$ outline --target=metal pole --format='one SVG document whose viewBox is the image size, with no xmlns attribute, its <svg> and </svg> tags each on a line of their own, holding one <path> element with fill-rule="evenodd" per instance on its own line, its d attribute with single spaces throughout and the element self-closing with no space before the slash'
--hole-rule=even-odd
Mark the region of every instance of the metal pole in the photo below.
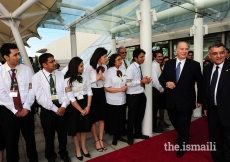
<svg viewBox="0 0 230 162">
<path fill-rule="evenodd" d="M 201 67 L 201 71 L 203 68 L 203 37 L 204 33 L 203 24 L 203 18 L 201 17 L 199 17 L 194 19 L 194 24 L 196 28 L 195 27 L 194 43 L 194 60 L 200 63 Z M 202 112 L 202 108 L 201 107 L 199 108 L 194 109 L 193 114 L 194 117 L 201 117 Z"/>
<path fill-rule="evenodd" d="M 151 13 L 150 15 L 151 4 L 150 0 L 141 0 L 140 3 L 141 16 L 140 27 L 140 45 L 142 49 L 146 52 L 145 57 L 145 61 L 143 65 L 142 66 L 144 76 L 148 76 L 151 77 L 152 73 L 152 28 Z M 152 83 L 145 85 L 145 93 L 147 98 L 147 102 L 146 107 L 144 119 L 142 125 L 142 131 L 144 135 L 148 135 L 151 136 L 152 134 Z"/>
<path fill-rule="evenodd" d="M 72 58 L 77 56 L 77 42 L 76 38 L 75 27 L 71 27 L 70 30 L 70 34 L 71 48 L 71 56 Z"/>
<path fill-rule="evenodd" d="M 116 44 L 115 33 L 112 33 L 111 36 L 111 53 L 114 54 L 116 53 Z"/>
</svg>

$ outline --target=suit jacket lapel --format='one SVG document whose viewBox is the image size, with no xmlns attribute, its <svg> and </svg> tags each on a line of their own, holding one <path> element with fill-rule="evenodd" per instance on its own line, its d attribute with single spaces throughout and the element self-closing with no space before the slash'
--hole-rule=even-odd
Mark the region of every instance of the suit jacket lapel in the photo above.
<svg viewBox="0 0 230 162">
<path fill-rule="evenodd" d="M 173 70 L 173 75 L 172 73 L 173 78 L 172 82 L 176 83 L 176 64 L 176 59 L 173 59 L 171 66 L 171 69 L 174 69 L 175 69 L 175 70 Z"/>
<path fill-rule="evenodd" d="M 219 79 L 217 90 L 217 92 L 220 90 L 226 80 L 226 79 L 228 76 L 230 72 L 229 69 L 230 71 L 229 67 L 229 63 L 226 59 L 225 61 L 221 72 Z"/>
<path fill-rule="evenodd" d="M 206 78 L 206 84 L 205 82 L 206 86 L 206 93 L 208 96 L 210 84 L 211 81 L 212 71 L 214 65 L 212 62 L 212 65 L 208 66 L 206 70 L 206 74 L 205 78 L 206 76 L 205 80 Z"/>
<path fill-rule="evenodd" d="M 186 58 L 185 63 L 180 76 L 178 82 L 179 84 L 180 81 L 189 69 L 189 68 L 191 64 L 190 60 L 187 59 Z"/>
</svg>

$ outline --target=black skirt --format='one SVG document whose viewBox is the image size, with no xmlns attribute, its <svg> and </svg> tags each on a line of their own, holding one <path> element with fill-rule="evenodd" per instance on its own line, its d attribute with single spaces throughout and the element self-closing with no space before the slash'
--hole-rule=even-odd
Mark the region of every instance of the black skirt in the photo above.
<svg viewBox="0 0 230 162">
<path fill-rule="evenodd" d="M 91 130 L 91 126 L 92 126 L 90 121 L 90 117 L 91 109 L 90 111 L 87 115 L 83 116 L 81 114 L 77 109 L 70 104 L 68 107 L 69 114 L 68 123 L 68 135 L 70 136 L 74 136 L 79 132 L 90 132 Z M 88 96 L 86 95 L 84 95 L 84 98 L 80 100 L 77 100 L 77 97 L 76 99 L 78 103 L 82 109 L 86 108 L 87 104 Z"/>
<path fill-rule="evenodd" d="M 101 120 L 105 120 L 106 101 L 104 88 L 92 88 L 93 95 L 92 99 L 91 108 L 91 114 L 90 112 L 91 119 L 91 123 L 93 124 L 98 121 Z"/>
<path fill-rule="evenodd" d="M 124 129 L 125 120 L 124 119 L 124 112 L 126 109 L 126 104 L 122 105 L 110 105 L 108 104 L 109 108 L 108 106 L 109 112 L 109 125 L 108 130 L 107 130 L 110 135 L 119 136 L 117 137 L 122 136 Z"/>
</svg>

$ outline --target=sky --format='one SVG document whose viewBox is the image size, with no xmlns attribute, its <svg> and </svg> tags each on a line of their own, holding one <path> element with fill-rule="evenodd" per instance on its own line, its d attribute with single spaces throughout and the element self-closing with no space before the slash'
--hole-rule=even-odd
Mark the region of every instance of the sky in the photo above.
<svg viewBox="0 0 230 162">
<path fill-rule="evenodd" d="M 38 28 L 38 33 L 42 38 L 41 40 L 35 37 L 30 38 L 27 42 L 31 47 L 30 48 L 26 47 L 26 49 L 28 56 L 34 57 L 35 55 L 39 56 L 41 54 L 35 52 L 41 49 L 46 47 L 46 45 L 51 44 L 49 43 L 53 42 L 70 33 L 69 31 L 61 30 L 52 29 L 42 28 Z"/>
</svg>

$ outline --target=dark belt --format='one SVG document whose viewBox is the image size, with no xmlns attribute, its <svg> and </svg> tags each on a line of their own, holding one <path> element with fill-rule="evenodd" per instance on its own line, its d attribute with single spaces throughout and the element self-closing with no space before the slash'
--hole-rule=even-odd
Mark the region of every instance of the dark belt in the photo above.
<svg viewBox="0 0 230 162">
<path fill-rule="evenodd" d="M 144 93 L 141 93 L 137 94 L 128 94 L 126 95 L 134 96 L 143 94 Z"/>
</svg>

